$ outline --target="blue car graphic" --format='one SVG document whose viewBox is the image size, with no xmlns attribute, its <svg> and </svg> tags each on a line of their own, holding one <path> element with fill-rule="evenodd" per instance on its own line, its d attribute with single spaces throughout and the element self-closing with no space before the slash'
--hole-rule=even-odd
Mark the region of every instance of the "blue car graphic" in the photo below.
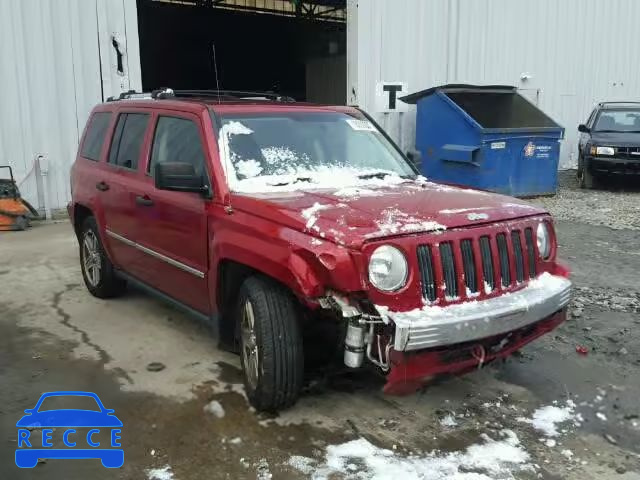
<svg viewBox="0 0 640 480">
<path fill-rule="evenodd" d="M 25 410 L 26 415 L 17 422 L 18 432 L 18 447 L 15 452 L 16 466 L 23 468 L 32 468 L 36 466 L 39 459 L 100 459 L 104 467 L 111 468 L 120 468 L 124 462 L 124 451 L 120 447 L 120 427 L 124 425 L 114 414 L 114 410 L 105 408 L 98 396 L 91 392 L 73 391 L 48 392 L 41 396 L 34 408 Z M 74 409 L 60 409 L 39 411 L 44 400 L 50 397 L 93 397 L 100 411 Z M 75 427 L 83 428 L 91 427 L 86 436 L 87 443 L 94 448 L 73 448 L 77 443 L 70 440 L 72 435 L 77 434 Z M 110 448 L 96 448 L 101 445 L 93 440 L 93 436 L 100 432 L 100 428 L 111 429 L 111 437 Z M 58 429 L 66 429 L 63 434 L 65 448 L 52 448 L 50 427 Z M 34 428 L 42 431 L 42 448 L 32 448 L 30 437 Z"/>
</svg>

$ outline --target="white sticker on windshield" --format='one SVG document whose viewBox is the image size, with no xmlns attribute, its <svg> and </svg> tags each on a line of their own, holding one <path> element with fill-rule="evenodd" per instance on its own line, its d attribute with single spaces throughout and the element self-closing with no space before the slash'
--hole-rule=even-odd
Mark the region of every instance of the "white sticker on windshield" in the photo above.
<svg viewBox="0 0 640 480">
<path fill-rule="evenodd" d="M 346 121 L 354 130 L 363 131 L 370 131 L 375 132 L 376 130 L 375 126 L 371 122 L 367 120 L 347 119 Z"/>
</svg>

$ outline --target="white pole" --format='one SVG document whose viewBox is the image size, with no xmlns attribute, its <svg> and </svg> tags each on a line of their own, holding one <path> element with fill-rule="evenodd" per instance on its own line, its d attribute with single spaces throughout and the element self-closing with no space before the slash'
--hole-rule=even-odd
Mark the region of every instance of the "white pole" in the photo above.
<svg viewBox="0 0 640 480">
<path fill-rule="evenodd" d="M 39 155 L 38 159 L 42 180 L 44 192 L 44 203 L 46 220 L 52 220 L 51 202 L 49 194 L 49 188 L 47 174 L 48 176 L 48 158 L 43 155 Z"/>
</svg>

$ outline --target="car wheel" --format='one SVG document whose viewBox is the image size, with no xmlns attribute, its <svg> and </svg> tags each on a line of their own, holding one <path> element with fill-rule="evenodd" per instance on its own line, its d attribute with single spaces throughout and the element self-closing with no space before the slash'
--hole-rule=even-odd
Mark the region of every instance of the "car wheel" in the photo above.
<svg viewBox="0 0 640 480">
<path fill-rule="evenodd" d="M 247 396 L 252 406 L 260 411 L 276 411 L 292 405 L 297 399 L 302 386 L 304 369 L 303 346 L 295 299 L 286 289 L 275 283 L 259 277 L 249 277 L 243 284 L 239 293 L 236 315 L 239 328 L 240 351 Z"/>
<path fill-rule="evenodd" d="M 584 163 L 585 162 L 580 162 L 578 170 L 578 176 L 579 184 L 580 188 L 585 189 L 593 189 L 597 187 L 597 178 L 590 172 L 588 168 Z"/>
<path fill-rule="evenodd" d="M 126 286 L 126 282 L 117 276 L 114 268 L 104 250 L 98 230 L 97 224 L 94 217 L 89 217 L 83 222 L 81 233 L 79 238 L 80 248 L 80 259 L 83 278 L 86 286 L 90 293 L 99 298 L 110 298 L 118 295 L 122 293 Z"/>
</svg>

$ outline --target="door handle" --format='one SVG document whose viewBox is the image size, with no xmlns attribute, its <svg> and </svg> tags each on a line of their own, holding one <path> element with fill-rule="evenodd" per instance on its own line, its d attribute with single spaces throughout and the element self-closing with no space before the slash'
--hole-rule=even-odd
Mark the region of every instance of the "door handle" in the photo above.
<svg viewBox="0 0 640 480">
<path fill-rule="evenodd" d="M 137 197 L 136 195 L 136 204 L 143 206 L 153 206 L 154 202 L 146 195 L 142 196 L 138 195 Z"/>
<path fill-rule="evenodd" d="M 103 181 L 100 182 L 96 184 L 96 189 L 98 189 L 100 191 L 106 191 L 110 188 L 108 184 Z"/>
</svg>

